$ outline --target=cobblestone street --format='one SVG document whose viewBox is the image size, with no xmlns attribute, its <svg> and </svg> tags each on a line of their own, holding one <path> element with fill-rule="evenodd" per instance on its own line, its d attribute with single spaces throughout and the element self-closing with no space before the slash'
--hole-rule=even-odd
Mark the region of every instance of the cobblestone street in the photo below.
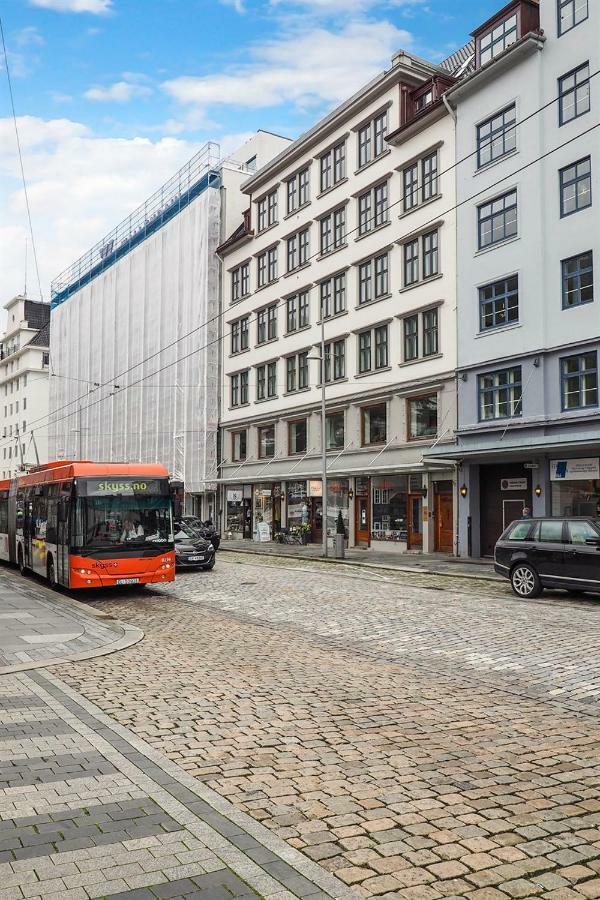
<svg viewBox="0 0 600 900">
<path fill-rule="evenodd" d="M 526 603 L 513 597 L 507 586 L 471 578 L 369 572 L 317 563 L 263 560 L 221 553 L 213 573 L 186 573 L 160 590 L 106 596 L 94 606 L 146 632 L 144 641 L 113 655 L 51 668 L 53 674 L 195 778 L 196 783 L 222 797 L 352 889 L 356 895 L 408 898 L 468 897 L 477 900 L 541 896 L 550 900 L 600 897 L 600 657 L 600 601 L 591 597 L 574 601 L 559 593 Z"/>
</svg>

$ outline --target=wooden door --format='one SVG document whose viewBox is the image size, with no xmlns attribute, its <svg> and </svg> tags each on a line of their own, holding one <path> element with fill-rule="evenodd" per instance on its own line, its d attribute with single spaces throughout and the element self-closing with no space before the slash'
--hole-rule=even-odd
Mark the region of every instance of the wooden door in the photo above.
<svg viewBox="0 0 600 900">
<path fill-rule="evenodd" d="M 311 539 L 313 543 L 321 543 L 323 539 L 323 501 L 321 497 L 313 497 L 311 500 Z"/>
<path fill-rule="evenodd" d="M 355 506 L 355 537 L 356 543 L 368 546 L 370 538 L 370 506 L 368 493 L 356 497 Z"/>
<path fill-rule="evenodd" d="M 408 549 L 422 548 L 422 514 L 423 498 L 422 494 L 408 494 Z"/>
<path fill-rule="evenodd" d="M 453 498 L 451 493 L 437 493 L 435 496 L 435 551 L 453 553 Z"/>
</svg>

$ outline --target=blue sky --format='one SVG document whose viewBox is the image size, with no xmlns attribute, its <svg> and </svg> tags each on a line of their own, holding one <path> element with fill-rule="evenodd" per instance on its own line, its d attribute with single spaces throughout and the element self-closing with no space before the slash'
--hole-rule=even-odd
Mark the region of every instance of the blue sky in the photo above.
<svg viewBox="0 0 600 900">
<path fill-rule="evenodd" d="M 466 41 L 471 30 L 502 5 L 498 0 L 293 0 L 5 0 L 1 5 L 30 191 L 43 291 L 47 294 L 50 279 L 76 258 L 165 180 L 207 139 L 217 140 L 229 152 L 259 127 L 294 137 L 388 64 L 392 53 L 401 47 L 436 62 Z M 26 227 L 4 72 L 0 82 L 0 301 L 22 289 Z"/>
</svg>

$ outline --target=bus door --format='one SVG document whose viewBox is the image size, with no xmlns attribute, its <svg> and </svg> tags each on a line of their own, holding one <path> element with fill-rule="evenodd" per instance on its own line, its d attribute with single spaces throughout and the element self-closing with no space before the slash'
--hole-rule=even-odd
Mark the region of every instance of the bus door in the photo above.
<svg viewBox="0 0 600 900">
<path fill-rule="evenodd" d="M 32 543 L 34 523 L 33 520 L 33 501 L 26 499 L 23 504 L 23 557 L 25 568 L 32 569 L 33 560 L 32 557 Z"/>
<path fill-rule="evenodd" d="M 58 503 L 57 512 L 57 547 L 56 576 L 58 583 L 68 587 L 69 583 L 69 502 L 68 498 L 61 498 Z"/>
</svg>

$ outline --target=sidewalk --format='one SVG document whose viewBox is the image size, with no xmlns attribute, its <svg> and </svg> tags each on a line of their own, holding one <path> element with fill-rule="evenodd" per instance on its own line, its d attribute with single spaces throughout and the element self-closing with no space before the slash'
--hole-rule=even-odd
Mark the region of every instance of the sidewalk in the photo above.
<svg viewBox="0 0 600 900">
<path fill-rule="evenodd" d="M 3 568 L 0 571 L 0 674 L 34 668 L 53 663 L 90 658 L 123 649 L 142 639 L 143 633 L 140 629 L 114 621 L 109 616 L 89 608 L 66 595 L 52 591 L 36 578 L 23 578 L 15 571 Z"/>
<path fill-rule="evenodd" d="M 4 900 L 87 900 L 94 897 L 127 900 L 163 900 L 182 897 L 192 900 L 259 899 L 351 900 L 356 895 L 351 889 L 175 765 L 46 671 L 0 676 L 0 897 Z"/>
<path fill-rule="evenodd" d="M 431 574 L 445 576 L 475 577 L 487 580 L 499 581 L 503 580 L 494 572 L 492 559 L 478 559 L 458 558 L 443 554 L 424 554 L 402 553 L 377 549 L 350 548 L 346 550 L 343 564 L 396 570 L 406 572 L 414 571 L 420 574 Z M 261 543 L 248 540 L 223 540 L 219 550 L 240 552 L 295 559 L 311 559 L 323 561 L 321 545 L 312 544 L 304 546 L 295 544 Z M 330 547 L 330 556 L 327 560 L 333 564 L 342 562 L 333 558 L 333 551 Z"/>
</svg>

